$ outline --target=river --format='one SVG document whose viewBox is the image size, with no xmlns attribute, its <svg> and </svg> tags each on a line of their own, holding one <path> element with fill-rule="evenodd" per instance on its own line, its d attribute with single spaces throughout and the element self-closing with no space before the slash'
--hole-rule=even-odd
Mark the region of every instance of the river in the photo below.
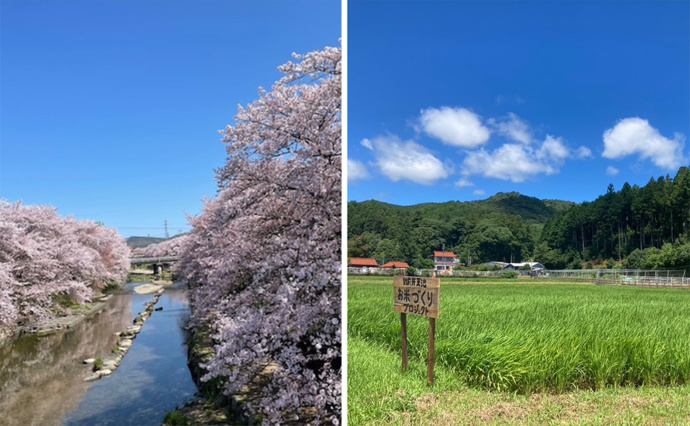
<svg viewBox="0 0 690 426">
<path fill-rule="evenodd" d="M 153 295 L 140 295 L 133 293 L 133 288 L 144 283 L 128 283 L 110 299 L 101 313 L 80 323 L 72 329 L 43 337 L 24 335 L 0 347 L 0 425 L 17 426 L 42 425 L 158 425 L 166 412 L 191 399 L 197 391 L 188 368 L 184 328 L 190 316 L 186 290 L 175 286 L 166 289 L 155 308 L 163 307 L 163 311 L 155 311 L 134 341 L 131 349 L 111 376 L 92 382 L 83 382 L 91 368 L 81 363 L 83 359 L 107 356 L 117 339 L 115 333 L 129 326 L 136 315 L 145 309 L 144 303 L 153 300 Z"/>
</svg>

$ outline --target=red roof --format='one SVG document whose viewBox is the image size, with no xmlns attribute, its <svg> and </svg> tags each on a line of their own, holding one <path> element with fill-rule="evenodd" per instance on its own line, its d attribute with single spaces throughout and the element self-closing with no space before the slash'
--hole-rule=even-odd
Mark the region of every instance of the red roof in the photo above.
<svg viewBox="0 0 690 426">
<path fill-rule="evenodd" d="M 349 266 L 356 267 L 378 267 L 378 265 L 375 259 L 369 258 L 349 258 Z"/>
<path fill-rule="evenodd" d="M 392 261 L 380 267 L 383 268 L 396 268 L 405 269 L 410 268 L 408 264 L 404 262 Z"/>
<path fill-rule="evenodd" d="M 434 253 L 434 257 L 449 257 L 454 258 L 456 257 L 454 253 L 450 252 L 446 252 L 436 251 Z"/>
</svg>

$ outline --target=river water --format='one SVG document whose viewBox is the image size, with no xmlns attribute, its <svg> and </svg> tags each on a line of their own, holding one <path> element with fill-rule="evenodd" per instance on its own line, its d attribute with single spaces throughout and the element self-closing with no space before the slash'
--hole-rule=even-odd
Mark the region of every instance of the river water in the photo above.
<svg viewBox="0 0 690 426">
<path fill-rule="evenodd" d="M 159 425 L 166 411 L 172 410 L 192 398 L 196 390 L 187 366 L 184 328 L 189 318 L 189 308 L 185 289 L 174 287 L 165 290 L 155 308 L 163 307 L 163 311 L 156 311 L 146 322 L 120 366 L 112 375 L 93 382 L 82 381 L 91 372 L 89 367 L 82 364 L 84 358 L 106 357 L 117 340 L 115 333 L 129 326 L 136 315 L 145 309 L 144 303 L 153 300 L 153 295 L 139 295 L 132 292 L 133 288 L 144 283 L 129 283 L 111 298 L 103 312 L 81 323 L 70 330 L 44 337 L 29 335 L 22 336 L 0 347 L 0 425 L 16 426 L 45 425 Z"/>
</svg>

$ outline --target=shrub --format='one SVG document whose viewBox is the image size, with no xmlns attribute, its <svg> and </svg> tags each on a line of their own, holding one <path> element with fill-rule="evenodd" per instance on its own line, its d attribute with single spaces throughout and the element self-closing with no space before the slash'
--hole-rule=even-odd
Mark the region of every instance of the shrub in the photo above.
<svg viewBox="0 0 690 426">
<path fill-rule="evenodd" d="M 103 358 L 99 357 L 95 359 L 93 366 L 93 371 L 97 371 L 103 368 L 104 364 L 102 359 Z"/>
<path fill-rule="evenodd" d="M 518 276 L 518 272 L 516 271 L 503 271 L 502 273 L 501 271 L 498 275 L 499 278 L 517 278 Z"/>
<path fill-rule="evenodd" d="M 170 412 L 166 412 L 163 421 L 164 425 L 175 426 L 185 426 L 189 424 L 188 421 L 182 413 L 176 408 L 175 410 Z"/>
</svg>

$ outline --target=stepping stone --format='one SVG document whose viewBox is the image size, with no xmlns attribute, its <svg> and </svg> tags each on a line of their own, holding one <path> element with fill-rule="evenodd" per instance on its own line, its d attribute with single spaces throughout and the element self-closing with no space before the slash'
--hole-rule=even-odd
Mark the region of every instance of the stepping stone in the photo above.
<svg viewBox="0 0 690 426">
<path fill-rule="evenodd" d="M 96 380 L 100 378 L 102 376 L 98 373 L 94 373 L 84 378 L 84 381 L 87 382 Z"/>
</svg>

